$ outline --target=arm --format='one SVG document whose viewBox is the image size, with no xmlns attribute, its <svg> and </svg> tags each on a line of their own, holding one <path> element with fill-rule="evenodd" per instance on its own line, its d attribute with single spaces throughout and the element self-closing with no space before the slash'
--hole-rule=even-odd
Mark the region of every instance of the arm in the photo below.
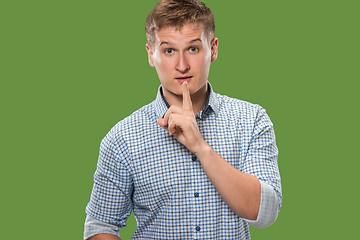
<svg viewBox="0 0 360 240">
<path fill-rule="evenodd" d="M 185 146 L 192 152 L 196 154 L 205 172 L 227 205 L 239 216 L 246 219 L 253 220 L 263 219 L 263 216 L 257 216 L 265 211 L 261 211 L 261 204 L 265 203 L 269 201 L 273 202 L 273 198 L 267 198 L 267 196 L 274 196 L 274 194 L 265 194 L 262 196 L 263 190 L 268 192 L 269 188 L 262 187 L 267 183 L 259 182 L 258 175 L 251 171 L 251 167 L 247 168 L 243 172 L 235 168 L 225 160 L 210 147 L 202 137 L 198 129 L 192 108 L 191 99 L 186 82 L 183 85 L 183 107 L 181 108 L 172 105 L 166 114 L 163 119 L 159 119 L 158 124 L 175 136 L 179 142 Z M 262 149 L 255 144 L 253 148 L 250 148 L 247 161 L 252 162 L 252 157 L 256 158 L 258 154 Z M 275 193 L 275 191 L 270 185 L 270 192 Z M 255 226 L 258 221 L 250 221 L 250 225 L 253 222 Z M 253 141 L 256 143 L 256 136 Z M 276 193 L 274 198 L 277 200 Z M 262 138 L 257 140 L 261 142 Z"/>
<path fill-rule="evenodd" d="M 240 217 L 247 219 L 248 223 L 254 227 L 262 229 L 271 225 L 277 218 L 280 208 L 279 199 L 273 187 L 265 182 L 259 180 L 254 176 L 247 173 L 244 173 L 236 169 L 226 161 L 212 149 L 209 147 L 204 146 L 203 150 L 197 155 L 205 172 L 227 205 Z"/>
<path fill-rule="evenodd" d="M 126 225 L 126 221 L 132 210 L 132 202 L 131 197 L 133 186 L 131 177 L 129 171 L 126 167 L 126 161 L 130 158 L 126 144 L 119 135 L 116 125 L 102 141 L 100 146 L 100 150 L 97 168 L 94 175 L 94 183 L 90 200 L 86 208 L 87 216 L 85 222 L 84 235 L 84 239 L 111 239 L 118 236 L 120 229 Z"/>
<path fill-rule="evenodd" d="M 281 201 L 281 186 L 279 173 L 277 163 L 278 150 L 276 146 L 274 133 L 272 124 L 264 109 L 258 108 L 257 114 L 255 119 L 246 157 L 241 171 L 233 167 L 206 144 L 199 150 L 198 157 L 207 175 L 214 185 L 219 193 L 230 208 L 238 215 L 248 220 L 257 220 L 255 221 L 247 221 L 253 226 L 257 228 L 263 228 L 272 224 L 276 219 L 280 209 Z"/>
<path fill-rule="evenodd" d="M 259 180 L 255 177 L 249 174 L 244 173 L 238 170 L 226 161 L 205 142 L 202 146 L 201 144 L 196 154 L 206 174 L 229 207 L 238 215 L 246 219 L 256 220 L 259 211 L 261 191 L 261 186 Z"/>
</svg>

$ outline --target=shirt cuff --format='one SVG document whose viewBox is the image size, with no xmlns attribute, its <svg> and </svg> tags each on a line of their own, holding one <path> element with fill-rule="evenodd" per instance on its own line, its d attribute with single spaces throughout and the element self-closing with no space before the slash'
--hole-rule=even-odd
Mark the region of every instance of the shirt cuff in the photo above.
<svg viewBox="0 0 360 240">
<path fill-rule="evenodd" d="M 277 218 L 278 215 L 280 210 L 280 206 L 279 199 L 273 187 L 266 183 L 262 181 L 260 181 L 261 185 L 261 198 L 258 216 L 256 220 L 246 220 L 250 225 L 256 228 L 261 229 L 265 228 L 269 226 L 274 223 Z"/>
<path fill-rule="evenodd" d="M 119 236 L 120 227 L 98 220 L 93 217 L 89 215 L 88 214 L 85 221 L 84 230 L 84 240 L 85 240 L 98 234 L 105 233 L 112 234 L 118 236 Z"/>
</svg>

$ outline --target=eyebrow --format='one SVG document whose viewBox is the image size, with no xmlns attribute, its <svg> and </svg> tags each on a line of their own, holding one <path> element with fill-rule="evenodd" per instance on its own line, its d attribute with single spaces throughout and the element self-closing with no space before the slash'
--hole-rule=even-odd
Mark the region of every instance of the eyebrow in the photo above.
<svg viewBox="0 0 360 240">
<path fill-rule="evenodd" d="M 196 38 L 196 39 L 190 41 L 190 43 L 192 43 L 198 41 L 202 42 L 200 38 Z"/>
<path fill-rule="evenodd" d="M 197 41 L 198 41 L 202 42 L 200 38 L 197 38 L 192 40 L 188 43 L 193 43 Z M 171 43 L 164 41 L 162 42 L 161 42 L 159 46 L 163 45 L 164 44 L 171 44 Z"/>
</svg>

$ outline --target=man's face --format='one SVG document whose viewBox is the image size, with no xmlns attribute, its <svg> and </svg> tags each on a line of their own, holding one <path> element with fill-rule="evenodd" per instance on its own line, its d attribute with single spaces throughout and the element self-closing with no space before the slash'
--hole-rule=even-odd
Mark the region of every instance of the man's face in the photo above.
<svg viewBox="0 0 360 240">
<path fill-rule="evenodd" d="M 179 30 L 171 26 L 162 28 L 161 30 L 156 32 L 156 37 L 154 45 L 151 47 L 148 43 L 146 46 L 148 52 L 149 64 L 153 67 L 155 67 L 159 78 L 162 85 L 165 98 L 170 97 L 182 96 L 182 88 L 181 86 L 184 81 L 187 81 L 189 86 L 190 94 L 195 94 L 202 90 L 206 89 L 206 85 L 210 67 L 210 63 L 215 61 L 217 57 L 217 52 L 218 40 L 215 38 L 210 44 L 204 32 L 204 28 L 202 24 L 186 24 Z"/>
</svg>

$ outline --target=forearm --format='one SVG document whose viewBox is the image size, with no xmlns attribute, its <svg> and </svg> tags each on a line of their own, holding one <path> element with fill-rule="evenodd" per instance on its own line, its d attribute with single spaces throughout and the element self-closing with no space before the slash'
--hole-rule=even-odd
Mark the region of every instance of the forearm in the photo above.
<svg viewBox="0 0 360 240">
<path fill-rule="evenodd" d="M 112 234 L 108 234 L 104 233 L 105 234 L 99 234 L 92 237 L 87 240 L 121 240 L 120 237 L 116 236 Z"/>
<path fill-rule="evenodd" d="M 258 179 L 251 175 L 241 172 L 226 161 L 209 146 L 206 143 L 196 154 L 206 174 L 228 206 L 240 217 L 251 220 L 256 220 L 259 210 L 261 195 L 261 185 Z"/>
</svg>

